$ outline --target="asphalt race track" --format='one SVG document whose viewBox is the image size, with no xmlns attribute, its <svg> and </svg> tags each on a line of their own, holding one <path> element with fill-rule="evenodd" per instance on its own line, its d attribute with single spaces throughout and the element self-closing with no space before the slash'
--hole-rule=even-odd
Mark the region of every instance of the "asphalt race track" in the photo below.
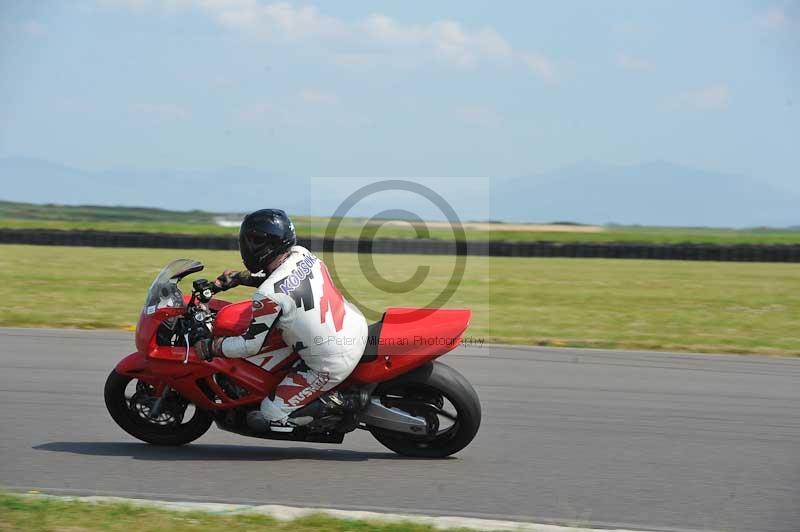
<svg viewBox="0 0 800 532">
<path fill-rule="evenodd" d="M 620 526 L 658 530 L 800 531 L 800 360 L 762 357 L 688 355 L 536 348 L 460 348 L 443 358 L 473 381 L 484 406 L 483 426 L 474 443 L 454 458 L 434 461 L 403 459 L 383 449 L 367 432 L 352 433 L 341 446 L 308 445 L 243 438 L 214 429 L 194 444 L 181 448 L 160 448 L 136 442 L 115 425 L 106 412 L 101 394 L 106 375 L 120 357 L 132 351 L 132 336 L 128 333 L 9 329 L 0 329 L 0 484 L 13 489 L 37 489 L 56 493 L 105 494 L 178 500 L 273 503 L 526 520 L 597 526 Z"/>
</svg>

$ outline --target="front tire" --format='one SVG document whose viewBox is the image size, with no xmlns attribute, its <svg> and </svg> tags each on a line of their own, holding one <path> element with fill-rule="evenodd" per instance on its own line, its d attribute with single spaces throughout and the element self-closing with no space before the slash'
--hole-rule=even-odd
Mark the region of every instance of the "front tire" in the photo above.
<svg viewBox="0 0 800 532">
<path fill-rule="evenodd" d="M 188 404 L 176 392 L 172 392 L 170 408 L 166 410 L 167 414 L 155 419 L 147 418 L 146 401 L 156 399 L 147 395 L 148 385 L 139 380 L 136 384 L 137 393 L 131 398 L 126 397 L 126 390 L 135 378 L 112 371 L 106 381 L 104 393 L 105 401 L 108 411 L 117 424 L 129 434 L 142 441 L 158 445 L 178 446 L 192 442 L 204 434 L 211 426 L 213 419 L 209 414 L 196 408 L 188 421 L 183 422 Z"/>
<path fill-rule="evenodd" d="M 422 437 L 390 431 L 376 427 L 368 427 L 373 436 L 382 444 L 398 454 L 411 457 L 432 458 L 443 458 L 460 451 L 472 441 L 479 429 L 481 418 L 481 408 L 478 396 L 471 384 L 456 370 L 440 362 L 432 362 L 407 374 L 378 386 L 373 394 L 385 405 L 393 405 L 407 411 L 413 415 L 445 417 L 453 423 L 447 428 L 436 432 L 436 434 Z M 449 412 L 443 407 L 448 403 L 456 413 Z M 423 406 L 412 406 L 417 403 Z"/>
</svg>

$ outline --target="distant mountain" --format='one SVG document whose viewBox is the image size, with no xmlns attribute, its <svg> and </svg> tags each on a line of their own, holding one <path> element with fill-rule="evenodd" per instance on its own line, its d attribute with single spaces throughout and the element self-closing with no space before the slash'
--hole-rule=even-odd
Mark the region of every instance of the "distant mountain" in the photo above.
<svg viewBox="0 0 800 532">
<path fill-rule="evenodd" d="M 443 195 L 463 220 L 495 220 L 525 222 L 567 221 L 596 224 L 614 223 L 632 225 L 749 227 L 758 226 L 786 227 L 800 225 L 799 197 L 747 177 L 710 172 L 664 162 L 651 162 L 626 166 L 584 162 L 548 173 L 512 179 L 492 179 L 490 189 L 474 183 L 429 179 L 424 182 Z M 86 204 L 154 207 L 175 210 L 199 209 L 211 212 L 245 212 L 267 206 L 279 206 L 294 214 L 331 215 L 349 193 L 366 182 L 352 178 L 313 180 L 306 178 L 277 176 L 261 170 L 239 167 L 197 171 L 171 171 L 118 169 L 99 172 L 89 172 L 38 159 L 24 158 L 0 158 L 0 198 L 13 201 L 75 205 Z M 368 197 L 348 212 L 348 216 L 371 216 L 387 210 L 395 217 L 403 217 L 396 209 L 403 209 L 424 219 L 443 219 L 440 211 L 429 201 L 404 192 L 385 192 L 383 196 Z"/>
<path fill-rule="evenodd" d="M 47 161 L 37 159 L 21 158 L 0 158 L 0 180 L 3 184 L 2 191 L 0 195 L 6 199 L 39 203 L 53 203 L 72 204 L 84 202 L 83 198 L 91 195 L 100 182 L 96 177 L 86 172 Z"/>
<path fill-rule="evenodd" d="M 770 226 L 781 227 L 800 223 L 800 198 L 761 182 L 740 176 L 710 172 L 664 162 L 651 162 L 627 166 L 610 165 L 591 162 L 584 162 L 530 178 L 517 178 L 497 183 L 492 192 L 492 213 L 494 218 L 517 221 L 569 220 L 582 223 L 603 224 L 609 223 L 672 226 L 710 226 L 733 227 Z"/>
<path fill-rule="evenodd" d="M 310 210 L 307 180 L 276 176 L 263 171 L 241 167 L 232 167 L 208 171 L 172 171 L 119 169 L 95 172 L 76 169 L 39 159 L 16 158 L 0 158 L 0 180 L 4 185 L 0 192 L 0 198 L 13 201 L 75 205 L 115 205 L 152 207 L 176 210 L 200 209 L 213 212 L 246 212 L 276 201 L 288 211 L 305 214 Z M 287 194 L 289 189 L 300 189 L 300 194 Z"/>
</svg>

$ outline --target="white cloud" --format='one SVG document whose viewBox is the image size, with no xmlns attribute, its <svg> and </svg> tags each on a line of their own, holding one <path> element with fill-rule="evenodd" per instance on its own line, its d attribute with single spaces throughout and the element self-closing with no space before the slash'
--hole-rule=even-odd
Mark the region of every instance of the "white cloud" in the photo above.
<svg viewBox="0 0 800 532">
<path fill-rule="evenodd" d="M 159 119 L 172 121 L 177 120 L 184 120 L 190 117 L 190 113 L 188 109 L 180 105 L 167 103 L 158 104 L 150 103 L 138 103 L 131 106 L 131 110 L 136 113 L 151 116 Z"/>
<path fill-rule="evenodd" d="M 299 92 L 294 99 L 290 98 L 278 103 L 271 102 L 267 103 L 257 102 L 239 109 L 238 118 L 242 123 L 252 127 L 260 127 L 299 129 L 311 129 L 316 130 L 328 128 L 340 129 L 344 128 L 349 129 L 366 127 L 372 125 L 372 120 L 364 115 L 350 113 L 338 107 L 330 106 L 323 111 L 316 107 L 310 107 L 308 103 L 327 103 L 328 99 L 334 95 L 320 91 L 308 91 Z M 311 99 L 303 99 L 302 94 Z"/>
<path fill-rule="evenodd" d="M 338 101 L 337 95 L 331 92 L 307 88 L 298 92 L 298 96 L 303 102 L 313 104 L 332 104 Z"/>
<path fill-rule="evenodd" d="M 360 31 L 364 32 L 365 37 L 379 44 L 384 44 L 392 46 L 412 46 L 417 45 L 427 38 L 425 26 L 417 25 L 403 25 L 397 22 L 393 19 L 383 14 L 370 14 L 366 19 L 358 24 Z"/>
<path fill-rule="evenodd" d="M 611 31 L 615 34 L 630 37 L 639 37 L 652 34 L 657 27 L 651 22 L 645 22 L 641 20 L 621 20 L 611 25 Z"/>
<path fill-rule="evenodd" d="M 39 37 L 43 36 L 47 34 L 47 28 L 42 24 L 34 20 L 29 20 L 22 23 L 21 28 L 23 32 L 31 36 L 35 37 Z"/>
<path fill-rule="evenodd" d="M 231 89 L 236 87 L 239 85 L 238 81 L 226 76 L 222 76 L 218 75 L 213 78 L 210 83 L 211 87 L 215 89 Z"/>
<path fill-rule="evenodd" d="M 384 62 L 386 59 L 386 55 L 379 53 L 356 53 L 347 52 L 343 53 L 334 53 L 332 56 L 332 61 L 335 65 L 343 67 L 361 68 L 366 67 L 373 67 Z"/>
<path fill-rule="evenodd" d="M 133 10 L 142 10 L 151 7 L 153 1 L 149 0 L 97 0 L 98 4 L 102 7 L 114 8 L 115 7 L 121 7 Z"/>
<path fill-rule="evenodd" d="M 197 4 L 223 25 L 230 28 L 243 31 L 255 37 L 284 39 L 290 41 L 297 40 L 326 38 L 340 36 L 346 33 L 345 24 L 338 19 L 321 14 L 314 6 L 296 6 L 283 2 L 263 4 L 254 0 L 198 0 Z"/>
<path fill-rule="evenodd" d="M 558 76 L 556 67 L 554 63 L 546 57 L 540 54 L 531 52 L 522 52 L 520 55 L 522 62 L 542 79 L 549 83 L 556 83 L 558 80 Z"/>
<path fill-rule="evenodd" d="M 636 72 L 644 72 L 653 70 L 654 66 L 650 61 L 622 52 L 614 57 L 614 63 L 620 68 L 624 70 Z"/>
<path fill-rule="evenodd" d="M 242 123 L 257 127 L 286 128 L 307 128 L 319 126 L 320 117 L 318 113 L 308 112 L 303 106 L 298 106 L 295 102 L 287 101 L 279 104 L 259 102 L 243 107 L 239 112 L 239 118 Z"/>
<path fill-rule="evenodd" d="M 762 27 L 769 30 L 777 30 L 782 29 L 789 24 L 789 18 L 784 7 L 782 6 L 772 6 L 761 14 L 756 17 L 757 24 Z"/>
<path fill-rule="evenodd" d="M 277 114 L 276 109 L 273 105 L 266 103 L 257 103 L 244 108 L 239 113 L 239 118 L 245 122 L 261 122 L 266 118 Z"/>
<path fill-rule="evenodd" d="M 360 20 L 350 21 L 327 15 L 312 6 L 296 6 L 285 2 L 265 3 L 255 0 L 161 0 L 161 5 L 171 12 L 182 7 L 192 6 L 204 12 L 222 26 L 241 32 L 253 38 L 292 42 L 315 42 L 325 46 L 333 55 L 333 63 L 354 66 L 358 64 L 400 66 L 411 63 L 420 64 L 431 61 L 457 68 L 473 68 L 484 64 L 524 66 L 548 84 L 556 82 L 558 77 L 555 63 L 539 51 L 515 49 L 496 29 L 488 27 L 472 29 L 452 20 L 438 20 L 423 24 L 407 24 L 383 14 L 373 13 Z M 147 0 L 100 0 L 106 2 L 137 3 Z M 382 56 L 392 56 L 390 61 L 373 61 Z M 335 49 L 336 45 L 347 50 L 347 54 Z"/>
<path fill-rule="evenodd" d="M 484 61 L 501 61 L 511 59 L 514 53 L 510 44 L 492 28 L 487 28 L 471 31 L 465 28 L 458 22 L 450 20 L 441 20 L 426 24 L 411 25 L 403 24 L 387 16 L 379 14 L 372 14 L 354 27 L 356 37 L 362 36 L 365 44 L 387 49 L 416 51 L 421 54 L 431 53 L 442 62 L 459 67 L 472 67 Z"/>
<path fill-rule="evenodd" d="M 679 97 L 679 101 L 682 107 L 703 111 L 712 111 L 724 109 L 728 107 L 730 100 L 730 89 L 725 85 L 713 85 L 682 93 Z"/>
<path fill-rule="evenodd" d="M 455 114 L 458 119 L 468 124 L 485 128 L 495 128 L 499 127 L 502 121 L 502 117 L 493 109 L 481 106 L 468 106 L 455 109 Z"/>
</svg>

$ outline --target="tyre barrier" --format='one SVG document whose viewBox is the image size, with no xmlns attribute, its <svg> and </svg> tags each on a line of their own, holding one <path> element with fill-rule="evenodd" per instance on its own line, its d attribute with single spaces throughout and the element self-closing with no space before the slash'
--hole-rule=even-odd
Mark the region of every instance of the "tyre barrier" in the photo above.
<svg viewBox="0 0 800 532">
<path fill-rule="evenodd" d="M 679 244 L 603 243 L 596 242 L 570 243 L 541 241 L 527 242 L 481 241 L 467 241 L 466 254 L 477 256 L 514 257 L 554 257 L 718 261 L 755 262 L 800 262 L 800 245 L 766 245 L 744 244 L 727 245 L 683 243 Z M 238 240 L 232 236 L 217 236 L 77 230 L 0 229 L 0 244 L 16 244 L 64 246 L 152 248 L 238 250 Z M 331 246 L 335 251 L 404 254 L 453 255 L 457 253 L 455 241 L 423 239 L 388 239 L 364 240 L 339 238 Z M 313 251 L 323 251 L 329 243 L 323 237 L 299 237 L 297 243 Z"/>
</svg>

